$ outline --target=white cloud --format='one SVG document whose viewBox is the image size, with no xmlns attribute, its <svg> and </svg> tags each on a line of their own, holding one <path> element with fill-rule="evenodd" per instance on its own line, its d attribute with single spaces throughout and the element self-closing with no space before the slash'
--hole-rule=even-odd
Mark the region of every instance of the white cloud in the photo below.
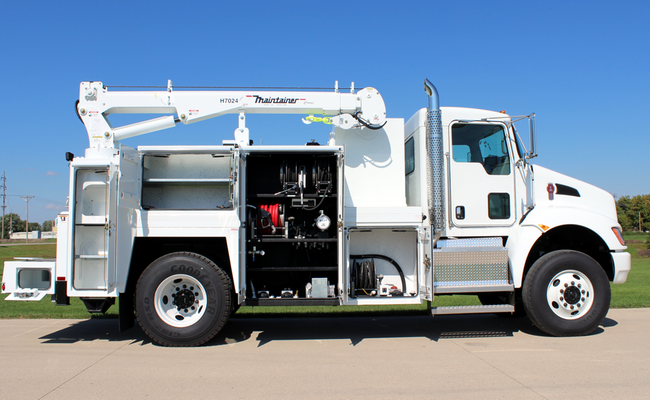
<svg viewBox="0 0 650 400">
<path fill-rule="evenodd" d="M 51 203 L 50 203 L 45 206 L 44 205 L 44 209 L 55 210 L 59 210 L 64 209 L 67 207 L 58 205 Z"/>
<path fill-rule="evenodd" d="M 54 176 L 61 175 L 59 174 L 61 173 L 52 171 L 48 171 L 44 174 L 47 176 Z"/>
</svg>

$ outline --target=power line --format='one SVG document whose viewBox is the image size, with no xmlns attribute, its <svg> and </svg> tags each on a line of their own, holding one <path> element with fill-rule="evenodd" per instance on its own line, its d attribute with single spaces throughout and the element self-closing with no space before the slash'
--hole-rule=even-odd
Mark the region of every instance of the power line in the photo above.
<svg viewBox="0 0 650 400">
<path fill-rule="evenodd" d="M 29 209 L 28 205 L 30 200 L 36 196 L 21 196 L 22 199 L 26 201 L 26 243 L 28 243 L 29 225 Z"/>
</svg>

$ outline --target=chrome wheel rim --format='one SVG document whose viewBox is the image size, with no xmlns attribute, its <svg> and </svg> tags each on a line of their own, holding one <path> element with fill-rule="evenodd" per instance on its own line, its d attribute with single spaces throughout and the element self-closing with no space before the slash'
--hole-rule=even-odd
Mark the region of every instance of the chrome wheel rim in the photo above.
<svg viewBox="0 0 650 400">
<path fill-rule="evenodd" d="M 207 302 L 207 294 L 202 284 L 192 276 L 183 274 L 177 274 L 169 277 L 161 282 L 155 292 L 154 299 L 155 310 L 159 317 L 166 323 L 171 326 L 179 328 L 191 326 L 199 321 L 205 313 Z"/>
<path fill-rule="evenodd" d="M 581 272 L 574 270 L 565 270 L 555 275 L 550 281 L 547 290 L 547 299 L 549 307 L 555 314 L 561 318 L 569 320 L 580 318 L 589 311 L 593 304 L 594 292 L 593 285 L 586 275 Z"/>
</svg>

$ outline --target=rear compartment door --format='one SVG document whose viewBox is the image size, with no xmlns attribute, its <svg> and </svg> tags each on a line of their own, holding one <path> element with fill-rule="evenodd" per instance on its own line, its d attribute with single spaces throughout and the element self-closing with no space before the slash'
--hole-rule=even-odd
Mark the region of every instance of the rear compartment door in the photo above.
<svg viewBox="0 0 650 400">
<path fill-rule="evenodd" d="M 108 210 L 114 213 L 109 216 L 109 220 L 115 224 L 114 236 L 115 246 L 114 253 L 109 253 L 108 268 L 115 271 L 113 281 L 120 293 L 125 293 L 134 240 L 136 233 L 136 209 L 142 207 L 140 203 L 142 186 L 142 178 L 141 168 L 142 162 L 140 152 L 130 147 L 121 146 L 120 151 L 118 179 L 118 190 L 116 198 L 117 206 L 114 211 Z"/>
<path fill-rule="evenodd" d="M 116 164 L 111 163 L 107 165 L 76 165 L 73 171 L 74 183 L 72 197 L 74 201 L 72 207 L 74 225 L 71 233 L 72 237 L 72 281 L 69 288 L 69 292 L 82 291 L 78 295 L 97 296 L 106 295 L 110 293 L 115 294 L 116 270 L 117 208 L 119 169 Z"/>
</svg>

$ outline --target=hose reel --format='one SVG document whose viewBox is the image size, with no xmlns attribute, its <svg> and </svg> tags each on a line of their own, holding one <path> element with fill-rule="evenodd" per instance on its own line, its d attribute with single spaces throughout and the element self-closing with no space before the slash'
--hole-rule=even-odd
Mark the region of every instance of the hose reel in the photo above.
<svg viewBox="0 0 650 400">
<path fill-rule="evenodd" d="M 378 287 L 378 282 L 384 277 L 381 275 L 377 276 L 374 261 L 375 258 L 384 260 L 393 265 L 397 271 L 400 277 L 402 287 L 399 295 L 406 293 L 406 280 L 402 269 L 398 263 L 392 258 L 378 254 L 361 254 L 359 255 L 350 255 L 350 259 L 354 261 L 350 279 L 352 283 L 353 293 L 357 290 L 363 290 L 364 292 L 368 290 L 376 290 Z M 359 263 L 358 259 L 369 259 Z"/>
<path fill-rule="evenodd" d="M 316 159 L 311 166 L 311 174 L 307 174 L 308 168 L 304 165 L 299 165 L 297 161 L 282 161 L 280 168 L 280 180 L 282 191 L 275 194 L 295 195 L 308 193 L 312 194 L 314 193 L 320 197 L 329 195 L 333 187 L 333 177 L 330 162 L 324 159 Z"/>
</svg>

